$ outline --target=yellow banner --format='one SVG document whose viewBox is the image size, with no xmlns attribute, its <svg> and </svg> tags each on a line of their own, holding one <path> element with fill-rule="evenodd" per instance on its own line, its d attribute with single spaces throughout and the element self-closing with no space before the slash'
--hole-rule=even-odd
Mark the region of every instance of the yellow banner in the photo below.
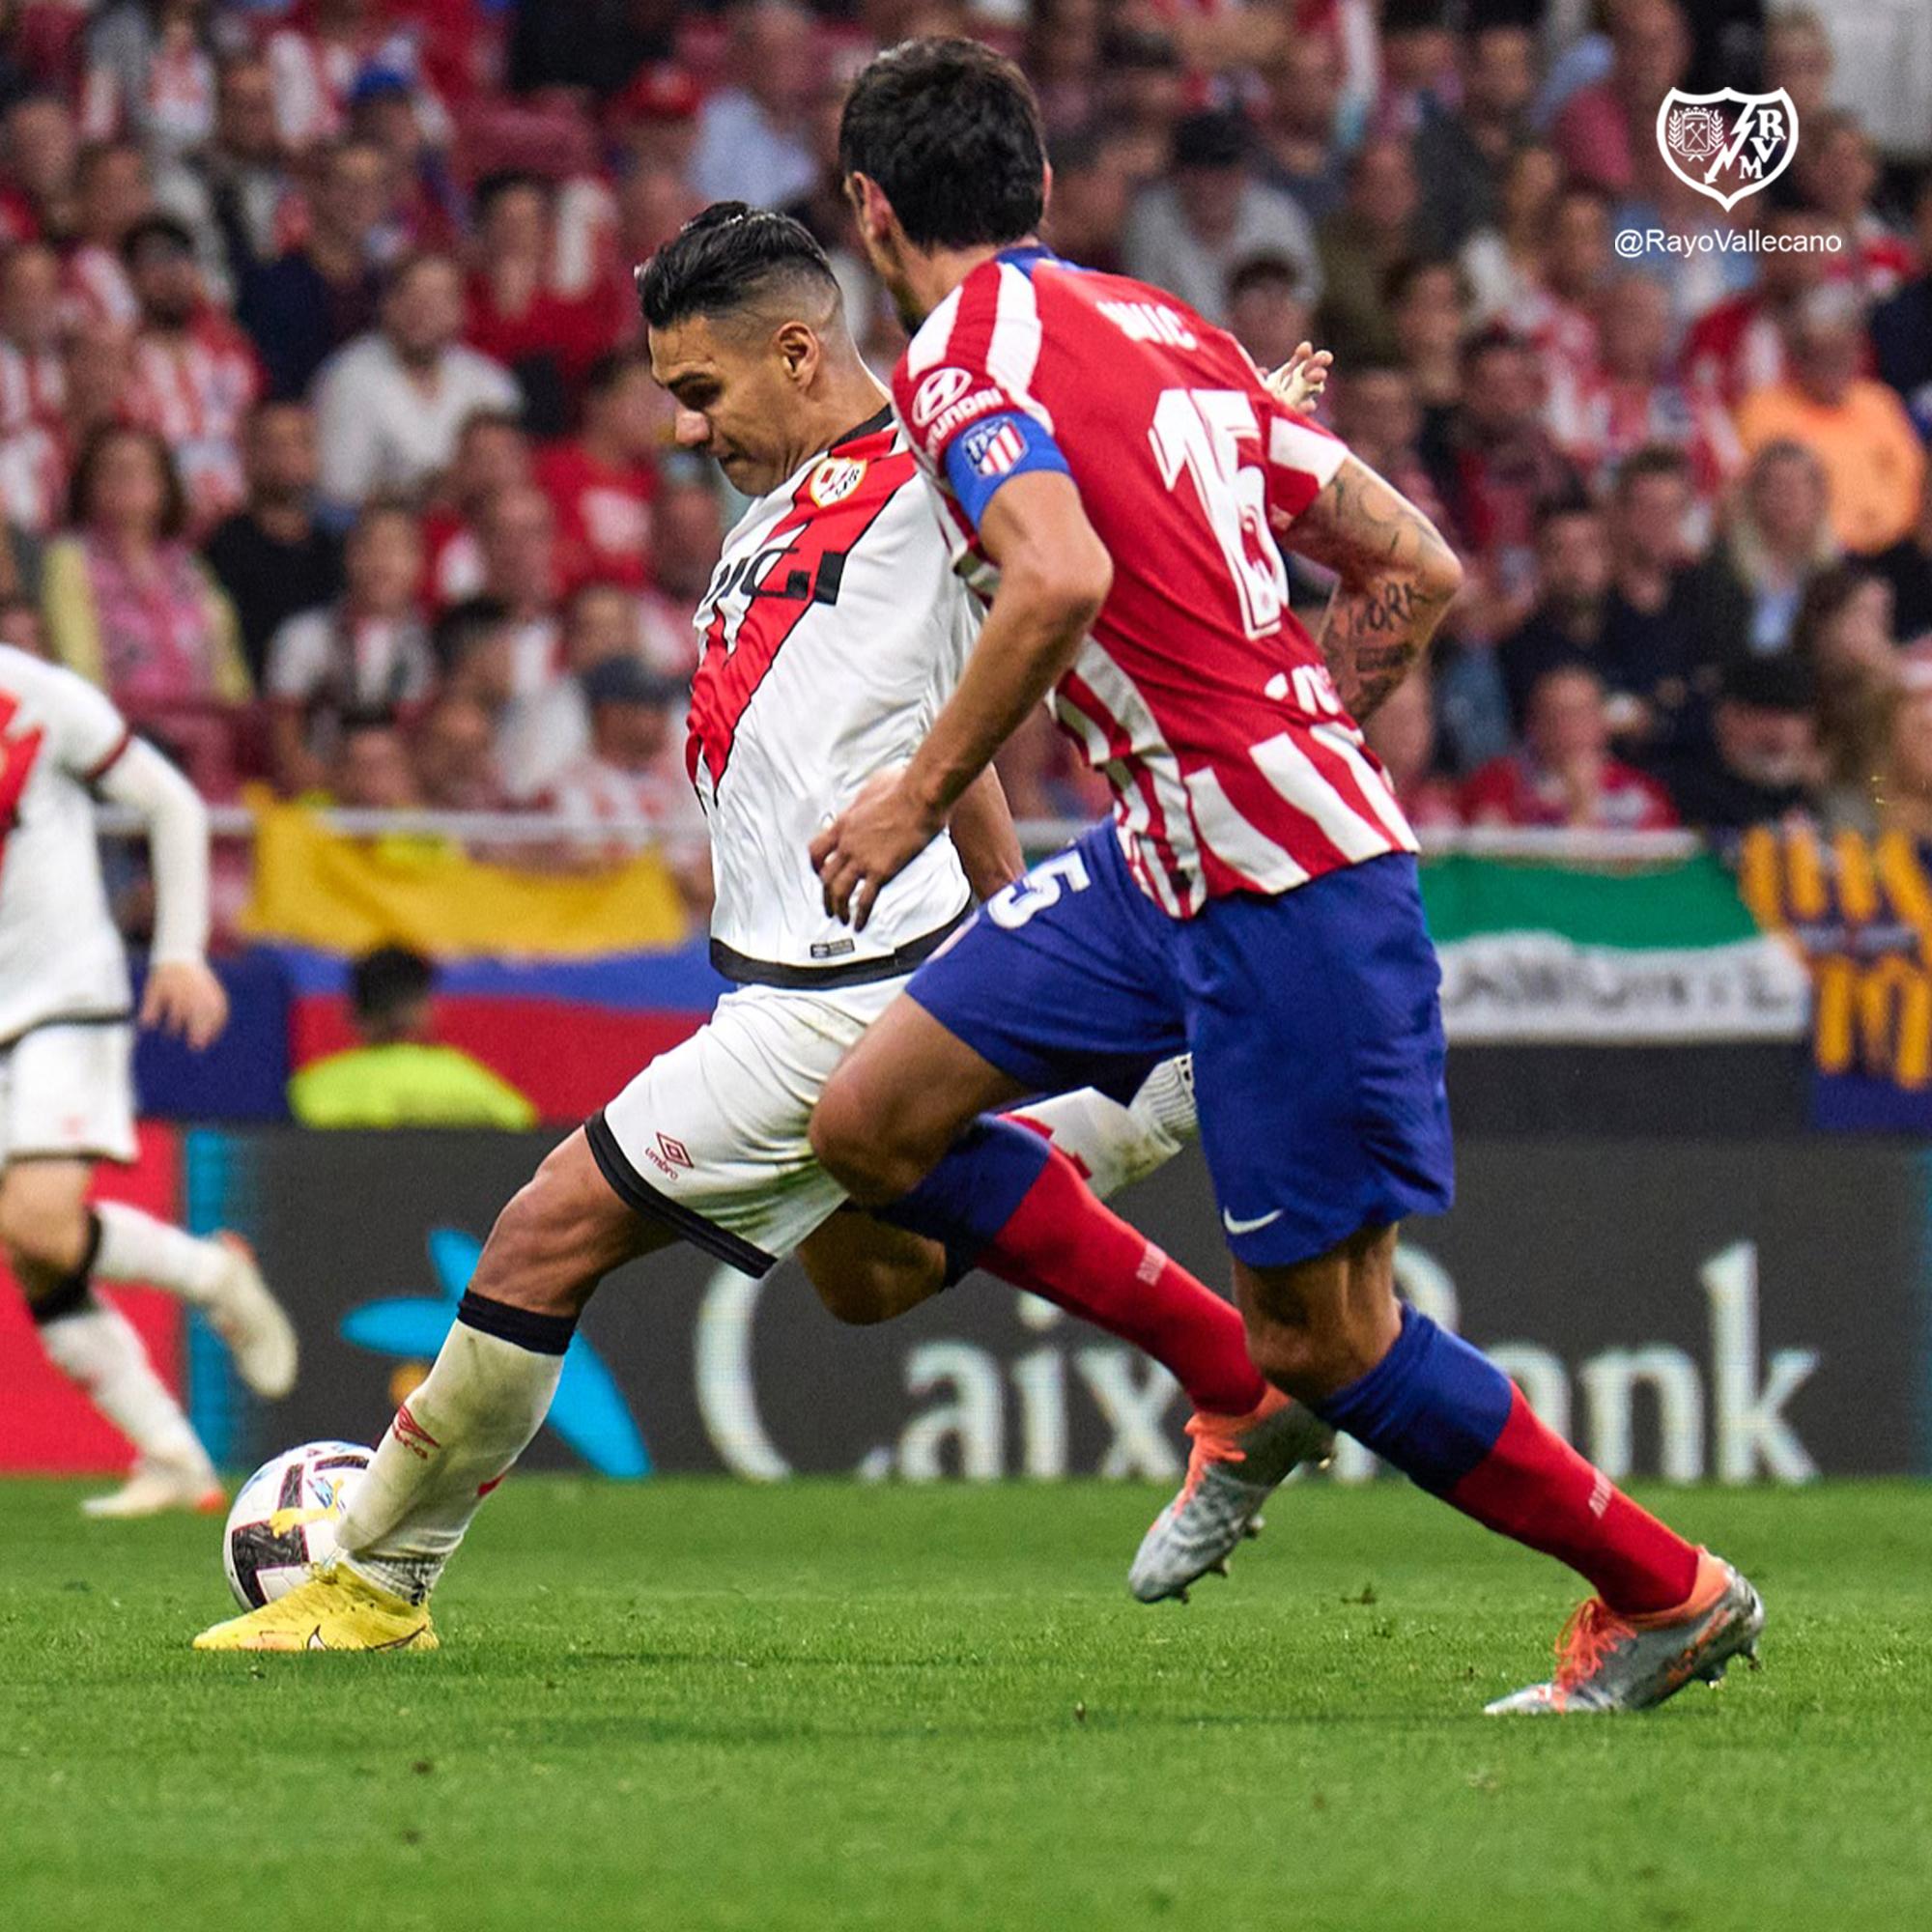
<svg viewBox="0 0 1932 1932">
<path fill-rule="evenodd" d="M 1923 850 L 1902 833 L 1889 830 L 1871 839 L 1855 831 L 1839 830 L 1827 840 L 1809 829 L 1764 826 L 1746 833 L 1740 850 L 1740 894 L 1765 929 L 1786 934 L 1801 948 L 1813 979 L 1813 1059 L 1821 1075 L 1865 1075 L 1914 1094 L 1932 1090 L 1932 883 Z"/>
<path fill-rule="evenodd" d="M 548 873 L 477 861 L 447 840 L 428 838 L 357 838 L 330 831 L 299 805 L 254 801 L 256 832 L 253 889 L 241 924 L 247 935 L 350 953 L 396 943 L 442 959 L 481 955 L 565 958 L 676 947 L 691 928 L 675 881 L 663 861 L 648 851 L 595 871 Z"/>
</svg>

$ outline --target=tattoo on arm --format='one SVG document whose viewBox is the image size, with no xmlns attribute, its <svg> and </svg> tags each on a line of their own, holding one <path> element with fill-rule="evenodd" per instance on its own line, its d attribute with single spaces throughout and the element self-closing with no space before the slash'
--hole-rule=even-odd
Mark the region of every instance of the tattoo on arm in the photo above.
<svg viewBox="0 0 1932 1932">
<path fill-rule="evenodd" d="M 1290 528 L 1287 540 L 1294 551 L 1336 571 L 1339 580 L 1318 637 L 1339 696 L 1351 717 L 1362 724 L 1385 701 L 1418 661 L 1461 584 L 1461 567 L 1429 519 L 1366 466 L 1351 457 Z"/>
</svg>

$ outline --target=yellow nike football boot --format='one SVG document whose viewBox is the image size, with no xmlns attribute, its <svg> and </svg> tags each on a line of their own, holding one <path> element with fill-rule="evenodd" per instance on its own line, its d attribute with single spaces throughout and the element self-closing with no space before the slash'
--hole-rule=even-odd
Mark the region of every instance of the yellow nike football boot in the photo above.
<svg viewBox="0 0 1932 1932">
<path fill-rule="evenodd" d="M 427 1605 L 385 1591 L 340 1563 L 322 1571 L 276 1601 L 203 1631 L 193 1640 L 194 1649 L 216 1651 L 431 1651 L 440 1646 Z"/>
</svg>

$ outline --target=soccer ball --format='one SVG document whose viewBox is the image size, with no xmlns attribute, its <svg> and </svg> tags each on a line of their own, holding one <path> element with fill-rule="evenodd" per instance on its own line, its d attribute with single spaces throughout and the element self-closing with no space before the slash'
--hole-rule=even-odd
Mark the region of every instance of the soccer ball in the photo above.
<svg viewBox="0 0 1932 1932">
<path fill-rule="evenodd" d="M 369 1448 L 343 1441 L 319 1441 L 287 1450 L 259 1468 L 241 1489 L 230 1511 L 224 1530 L 223 1563 L 227 1580 L 239 1604 L 246 1610 L 272 1602 L 306 1579 L 310 1565 L 327 1558 L 335 1548 L 335 1526 L 352 1487 L 373 1459 Z"/>
</svg>

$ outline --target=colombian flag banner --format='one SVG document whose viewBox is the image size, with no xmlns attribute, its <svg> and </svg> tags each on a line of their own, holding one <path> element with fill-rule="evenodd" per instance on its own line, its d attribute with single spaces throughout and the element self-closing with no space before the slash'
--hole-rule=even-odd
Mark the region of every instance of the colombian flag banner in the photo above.
<svg viewBox="0 0 1932 1932">
<path fill-rule="evenodd" d="M 674 878 L 659 857 L 647 851 L 593 872 L 544 872 L 473 859 L 450 840 L 428 837 L 358 838 L 331 831 L 301 805 L 257 803 L 253 893 L 240 923 L 249 937 L 355 954 L 384 944 L 402 944 L 440 959 L 498 958 L 576 959 L 680 947 L 691 927 Z"/>
</svg>

